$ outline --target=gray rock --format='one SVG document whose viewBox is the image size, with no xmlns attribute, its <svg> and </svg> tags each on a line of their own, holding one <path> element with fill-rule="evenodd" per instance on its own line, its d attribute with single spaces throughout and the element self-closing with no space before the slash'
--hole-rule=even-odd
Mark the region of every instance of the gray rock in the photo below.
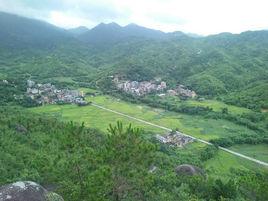
<svg viewBox="0 0 268 201">
<path fill-rule="evenodd" d="M 15 128 L 17 132 L 22 133 L 27 133 L 28 130 L 22 125 L 18 124 L 17 124 Z"/>
<path fill-rule="evenodd" d="M 196 175 L 200 175 L 205 176 L 205 172 L 200 168 L 192 165 L 187 164 L 183 164 L 181 165 L 180 165 L 175 168 L 175 173 L 176 171 L 177 175 L 187 175 L 191 176 Z"/>
<path fill-rule="evenodd" d="M 28 181 L 20 181 L 18 182 L 6 185 L 0 187 L 0 201 L 64 201 L 63 198 L 55 193 L 49 192 L 44 188 L 40 185 L 34 182 Z"/>
</svg>

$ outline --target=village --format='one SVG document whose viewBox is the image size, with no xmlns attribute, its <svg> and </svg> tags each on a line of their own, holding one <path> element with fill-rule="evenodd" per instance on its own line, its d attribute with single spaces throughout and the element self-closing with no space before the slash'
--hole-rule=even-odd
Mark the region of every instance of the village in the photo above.
<svg viewBox="0 0 268 201">
<path fill-rule="evenodd" d="M 84 93 L 77 90 L 61 89 L 57 89 L 53 84 L 49 83 L 42 84 L 38 83 L 35 83 L 35 82 L 31 80 L 27 80 L 27 88 L 26 95 L 39 104 L 58 104 L 71 103 L 76 104 L 80 106 L 83 106 L 88 104 L 84 99 Z"/>
<path fill-rule="evenodd" d="M 117 88 L 126 92 L 129 93 L 139 96 L 140 96 L 153 92 L 159 91 L 163 91 L 167 86 L 166 87 L 166 82 L 162 82 L 159 84 L 158 85 L 148 81 L 139 82 L 137 81 L 126 81 L 117 84 Z"/>
<path fill-rule="evenodd" d="M 186 136 L 176 131 L 173 131 L 163 136 L 161 135 L 156 135 L 156 139 L 161 143 L 166 144 L 170 146 L 182 148 L 187 144 L 193 142 L 194 140 L 193 138 Z"/>
<path fill-rule="evenodd" d="M 121 80 L 120 81 L 117 77 L 113 80 L 117 88 L 118 89 L 127 93 L 129 93 L 138 96 L 143 96 L 150 93 L 157 93 L 157 95 L 161 97 L 164 96 L 180 96 L 190 98 L 194 98 L 197 96 L 196 92 L 189 89 L 185 86 L 183 85 L 179 85 L 174 89 L 169 89 L 166 82 L 162 81 L 158 84 L 155 83 L 155 81 L 142 81 L 142 82 L 126 80 L 125 81 Z"/>
</svg>

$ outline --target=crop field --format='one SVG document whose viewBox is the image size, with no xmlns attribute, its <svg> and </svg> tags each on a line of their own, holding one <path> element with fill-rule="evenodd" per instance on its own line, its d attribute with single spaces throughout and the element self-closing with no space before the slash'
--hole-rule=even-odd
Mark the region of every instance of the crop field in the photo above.
<svg viewBox="0 0 268 201">
<path fill-rule="evenodd" d="M 222 102 L 214 100 L 209 100 L 199 101 L 193 100 L 189 100 L 185 102 L 188 103 L 186 104 L 193 106 L 198 106 L 209 107 L 213 109 L 213 111 L 219 112 L 224 108 L 228 108 L 228 112 L 232 114 L 238 114 L 247 113 L 252 111 L 246 108 L 230 105 L 228 105 Z"/>
<path fill-rule="evenodd" d="M 212 176 L 224 179 L 225 178 L 230 178 L 231 174 L 230 171 L 233 169 L 246 170 L 263 171 L 267 172 L 268 168 L 238 157 L 232 155 L 228 153 L 223 151 L 219 151 L 217 155 L 214 157 L 205 162 L 205 165 L 207 173 Z"/>
<path fill-rule="evenodd" d="M 223 102 L 215 100 L 205 100 L 199 101 L 201 100 L 196 100 L 192 99 L 192 100 L 181 101 L 179 97 L 173 96 L 165 96 L 160 98 L 160 101 L 167 102 L 178 105 L 179 106 L 183 104 L 183 105 L 192 106 L 208 107 L 212 109 L 213 111 L 217 112 L 221 112 L 223 108 L 227 108 L 229 113 L 232 114 L 240 114 L 247 113 L 251 112 L 251 110 L 246 108 L 226 104 Z"/>
<path fill-rule="evenodd" d="M 230 149 L 246 155 L 263 161 L 268 162 L 268 145 L 266 144 L 259 144 L 257 145 L 236 145 L 231 147 Z"/>
<path fill-rule="evenodd" d="M 110 123 L 112 124 L 117 122 L 115 121 L 122 121 L 123 125 L 127 125 L 131 123 L 133 126 L 145 129 L 150 132 L 156 132 L 163 133 L 163 130 L 143 124 L 138 122 L 134 122 L 123 117 L 107 111 L 101 110 L 93 106 L 79 107 L 75 105 L 48 105 L 46 106 L 33 108 L 29 109 L 34 112 L 42 113 L 61 119 L 65 121 L 72 121 L 81 123 L 84 122 L 87 127 L 90 127 L 99 129 L 105 132 L 106 132 L 109 125 Z"/>
<path fill-rule="evenodd" d="M 188 134 L 207 140 L 221 136 L 221 135 L 228 136 L 232 135 L 238 132 L 254 132 L 246 128 L 224 120 L 205 119 L 199 116 L 192 116 L 178 113 L 168 112 L 161 109 L 150 108 L 150 107 L 143 105 L 131 104 L 109 96 L 98 96 L 94 97 L 87 97 L 87 100 L 117 111 L 163 126 L 170 128 L 176 128 Z M 65 121 L 84 122 L 86 126 L 99 129 L 106 132 L 110 123 L 114 124 L 117 121 L 122 121 L 125 125 L 130 123 L 134 126 L 139 127 L 145 130 L 149 133 L 165 133 L 164 130 L 127 118 L 111 112 L 100 109 L 91 105 L 82 107 L 74 105 L 45 105 L 47 106 L 38 107 L 29 109 L 30 111 L 56 117 Z M 262 169 L 264 168 L 251 162 L 232 155 L 223 151 L 219 151 L 218 155 L 204 164 L 206 168 L 211 175 L 218 176 L 223 178 L 228 177 L 230 168 L 249 169 L 253 170 L 257 168 Z M 243 154 L 254 157 L 261 160 L 267 156 L 268 150 L 263 144 L 257 149 L 254 147 L 246 149 L 242 146 L 235 147 L 234 145 L 233 150 L 237 151 Z M 199 148 L 205 145 L 198 143 L 194 143 L 187 148 L 190 153 L 193 148 Z"/>
<path fill-rule="evenodd" d="M 229 121 L 220 119 L 208 119 L 201 116 L 192 115 L 188 115 L 180 113 L 176 113 L 153 108 L 143 105 L 132 104 L 109 96 L 97 96 L 95 97 L 88 97 L 87 100 L 104 106 L 107 108 L 127 114 L 131 116 L 139 118 L 159 125 L 174 129 L 177 128 L 181 131 L 196 137 L 206 140 L 214 139 L 219 137 L 236 135 L 234 134 L 247 133 L 253 134 L 255 132 L 243 126 L 238 125 Z"/>
</svg>

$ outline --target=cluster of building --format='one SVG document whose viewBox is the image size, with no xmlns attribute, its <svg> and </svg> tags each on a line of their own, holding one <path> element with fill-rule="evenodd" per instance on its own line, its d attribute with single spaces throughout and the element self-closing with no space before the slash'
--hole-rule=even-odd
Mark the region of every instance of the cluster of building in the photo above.
<svg viewBox="0 0 268 201">
<path fill-rule="evenodd" d="M 161 84 L 157 84 L 153 81 L 144 81 L 140 82 L 136 81 L 130 81 L 128 80 L 124 81 L 120 81 L 117 76 L 116 78 L 115 76 L 114 81 L 114 82 L 117 88 L 127 93 L 134 94 L 132 95 L 142 96 L 153 92 L 158 93 L 157 95 L 161 97 L 166 95 L 171 96 L 181 96 L 189 98 L 194 98 L 197 96 L 196 92 L 187 88 L 186 86 L 182 85 L 177 86 L 175 89 L 168 89 L 166 82 L 158 80 L 156 81 Z"/>
<path fill-rule="evenodd" d="M 140 96 L 153 92 L 159 92 L 165 90 L 167 87 L 166 82 L 160 82 L 160 84 L 156 84 L 152 82 L 146 81 L 139 82 L 137 81 L 123 81 L 125 82 L 120 82 L 116 83 L 117 88 L 124 91 L 125 92 L 130 93 L 135 95 Z"/>
<path fill-rule="evenodd" d="M 188 137 L 179 133 L 180 132 L 171 132 L 166 135 L 162 136 L 163 135 L 156 135 L 156 139 L 160 142 L 164 144 L 167 144 L 171 146 L 180 147 L 184 147 L 185 145 L 194 141 L 194 139 L 190 137 Z"/>
<path fill-rule="evenodd" d="M 82 106 L 83 105 L 87 105 L 87 103 L 84 99 L 84 93 L 77 90 L 61 89 L 57 89 L 55 86 L 50 83 L 41 84 L 39 83 L 35 83 L 35 82 L 31 80 L 27 80 L 27 90 L 26 94 L 32 99 L 36 101 L 39 104 L 46 104 L 67 103 L 74 103 Z"/>
<path fill-rule="evenodd" d="M 180 85 L 176 88 L 171 90 L 167 90 L 167 94 L 173 96 L 181 96 L 191 98 L 195 98 L 197 96 L 196 92 L 189 89 L 183 85 Z"/>
<path fill-rule="evenodd" d="M 5 84 L 6 84 L 10 83 L 6 80 L 3 80 L 1 81 Z"/>
</svg>

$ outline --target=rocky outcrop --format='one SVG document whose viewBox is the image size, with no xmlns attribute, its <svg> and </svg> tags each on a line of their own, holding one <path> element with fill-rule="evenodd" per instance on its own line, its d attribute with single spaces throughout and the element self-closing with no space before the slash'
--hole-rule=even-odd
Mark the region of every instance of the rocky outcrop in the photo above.
<svg viewBox="0 0 268 201">
<path fill-rule="evenodd" d="M 24 134 L 28 132 L 28 131 L 23 125 L 17 124 L 15 127 L 16 131 L 19 133 L 23 133 Z"/>
<path fill-rule="evenodd" d="M 187 175 L 191 176 L 196 175 L 200 175 L 205 176 L 205 172 L 200 168 L 192 165 L 187 164 L 184 164 L 177 166 L 175 169 L 176 174 L 179 175 Z"/>
<path fill-rule="evenodd" d="M 0 201 L 64 201 L 62 197 L 55 193 L 51 192 L 49 192 L 44 188 L 40 185 L 34 182 L 28 181 L 20 181 L 18 182 L 6 185 L 0 187 Z"/>
</svg>

